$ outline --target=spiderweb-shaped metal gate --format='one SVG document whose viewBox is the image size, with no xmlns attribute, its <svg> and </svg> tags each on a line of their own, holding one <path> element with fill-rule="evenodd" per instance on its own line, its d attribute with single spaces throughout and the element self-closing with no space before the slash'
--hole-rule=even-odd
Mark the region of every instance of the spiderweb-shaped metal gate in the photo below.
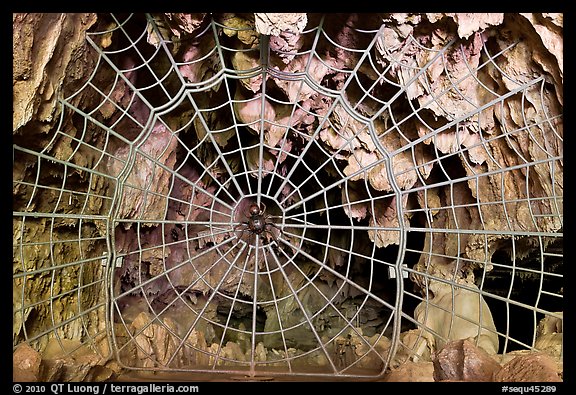
<svg viewBox="0 0 576 395">
<path fill-rule="evenodd" d="M 39 328 L 23 323 L 23 340 L 33 344 L 53 336 L 64 349 L 72 338 L 116 359 L 130 369 L 265 374 L 377 377 L 408 358 L 424 358 L 432 343 L 438 349 L 447 339 L 472 337 L 488 351 L 501 353 L 520 348 L 535 349 L 537 323 L 545 316 L 561 319 L 562 182 L 554 178 L 547 188 L 544 178 L 562 173 L 561 114 L 546 104 L 547 80 L 538 75 L 527 78 L 507 74 L 508 55 L 517 45 L 477 35 L 468 47 L 451 39 L 439 48 L 408 35 L 394 47 L 385 24 L 345 24 L 356 36 L 347 47 L 340 26 L 329 25 L 325 16 L 311 16 L 299 32 L 266 36 L 223 16 L 188 25 L 191 33 L 179 39 L 168 20 L 150 16 L 110 16 L 105 18 L 86 38 L 98 55 L 91 78 L 62 99 L 61 122 L 50 145 L 37 150 L 14 144 L 14 161 L 36 157 L 35 178 L 13 180 L 16 187 L 34 189 L 13 216 L 20 232 L 39 218 L 54 229 L 47 240 L 28 241 L 14 236 L 15 261 L 21 261 L 22 271 L 15 276 L 14 314 L 29 318 L 30 311 L 54 311 L 64 297 L 72 297 L 78 308 L 67 319 Z M 50 266 L 32 269 L 25 267 L 27 250 L 49 246 Z M 40 274 L 48 280 L 50 292 L 34 301 L 26 294 L 27 281 Z M 53 196 L 50 209 L 35 210 L 35 198 L 41 193 Z M 537 278 L 536 287 L 517 297 L 524 278 Z M 61 283 L 69 268 L 79 268 L 67 292 Z M 78 248 L 80 258 L 68 262 L 60 256 L 66 248 Z M 64 238 L 55 234 L 64 219 L 72 231 Z M 512 312 L 521 312 L 528 323 L 516 328 Z M 456 97 L 467 111 L 455 112 L 448 104 Z M 485 81 L 486 74 L 500 76 L 502 87 Z M 502 186 L 500 195 L 482 193 L 490 185 Z M 513 158 L 504 160 L 495 147 L 505 146 Z M 96 329 L 89 324 L 94 315 L 106 317 Z M 104 336 L 112 346 L 105 351 L 96 344 Z M 452 68 L 454 57 L 462 57 L 464 68 Z M 55 183 L 48 173 L 61 173 Z M 517 118 L 509 121 L 514 105 Z M 526 245 L 531 253 L 519 254 Z"/>
</svg>

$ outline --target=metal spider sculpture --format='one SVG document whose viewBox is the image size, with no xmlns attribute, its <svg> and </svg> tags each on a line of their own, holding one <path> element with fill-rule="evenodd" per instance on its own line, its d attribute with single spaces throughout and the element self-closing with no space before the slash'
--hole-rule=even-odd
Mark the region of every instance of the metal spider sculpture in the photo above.
<svg viewBox="0 0 576 395">
<path fill-rule="evenodd" d="M 249 206 L 248 211 L 244 213 L 246 220 L 242 222 L 234 227 L 234 232 L 238 231 L 238 227 L 243 229 L 239 230 L 242 232 L 240 238 L 242 237 L 245 231 L 250 231 L 251 237 L 254 235 L 262 235 L 263 237 L 270 236 L 278 244 L 277 236 L 270 227 L 276 228 L 282 235 L 283 232 L 277 225 L 269 220 L 272 216 L 265 214 L 266 206 L 263 202 L 260 207 L 254 203 Z"/>
</svg>

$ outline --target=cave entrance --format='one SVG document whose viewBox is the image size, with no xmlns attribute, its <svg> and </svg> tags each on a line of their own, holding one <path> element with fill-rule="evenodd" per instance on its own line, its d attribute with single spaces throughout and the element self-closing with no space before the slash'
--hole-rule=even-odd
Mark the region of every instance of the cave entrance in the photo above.
<svg viewBox="0 0 576 395">
<path fill-rule="evenodd" d="M 555 358 L 562 349 L 562 281 L 563 181 L 561 64 L 534 29 L 535 23 L 552 23 L 551 37 L 562 30 L 552 13 L 529 20 L 526 15 L 504 14 L 502 23 L 489 20 L 463 39 L 462 18 L 447 14 L 212 14 L 71 15 L 20 15 L 13 18 L 23 37 L 31 37 L 25 19 L 68 42 L 36 46 L 49 62 L 45 70 L 67 73 L 56 76 L 29 72 L 29 52 L 18 51 L 23 66 L 15 69 L 15 124 L 13 183 L 14 241 L 14 347 L 24 342 L 41 351 L 57 346 L 69 358 L 88 347 L 106 361 L 112 352 L 121 366 L 131 370 L 207 372 L 267 377 L 274 375 L 377 379 L 406 362 L 430 359 L 447 340 L 475 337 L 479 324 L 490 341 L 498 337 L 501 354 L 526 348 L 547 351 Z M 264 33 L 261 22 L 292 16 L 289 26 L 268 23 Z M 55 80 L 67 82 L 50 90 Z"/>
</svg>

